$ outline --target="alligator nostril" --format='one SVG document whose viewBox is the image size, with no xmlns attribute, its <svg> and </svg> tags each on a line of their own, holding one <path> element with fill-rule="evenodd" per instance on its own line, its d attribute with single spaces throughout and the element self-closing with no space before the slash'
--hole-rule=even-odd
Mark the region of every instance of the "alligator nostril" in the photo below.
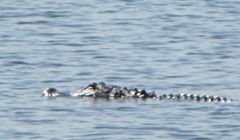
<svg viewBox="0 0 240 140">
<path fill-rule="evenodd" d="M 54 88 L 48 88 L 43 91 L 43 96 L 55 96 L 59 95 L 58 91 Z"/>
</svg>

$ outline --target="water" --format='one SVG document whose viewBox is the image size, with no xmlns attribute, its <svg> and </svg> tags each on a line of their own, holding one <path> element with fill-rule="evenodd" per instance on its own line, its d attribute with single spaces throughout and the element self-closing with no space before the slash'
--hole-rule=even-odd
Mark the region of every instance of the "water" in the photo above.
<svg viewBox="0 0 240 140">
<path fill-rule="evenodd" d="M 1 123 L 0 130 L 1 139 L 47 139 L 51 140 L 62 139 L 185 139 L 193 140 L 198 139 L 212 140 L 217 139 L 240 139 L 240 105 L 239 101 L 228 103 L 207 103 L 148 100 L 123 99 L 117 100 L 65 98 L 49 99 L 40 96 L 42 90 L 48 87 L 54 87 L 62 91 L 76 90 L 92 82 L 104 81 L 108 84 L 130 87 L 144 88 L 148 91 L 155 90 L 157 94 L 182 93 L 207 94 L 224 96 L 239 100 L 240 82 L 240 40 L 239 36 L 240 30 L 239 1 L 235 0 L 230 1 L 222 0 L 204 1 L 179 1 L 175 0 L 167 1 L 143 0 L 139 1 L 131 0 L 77 1 L 33 1 L 27 0 L 19 1 L 0 1 L 0 73 L 0 97 L 1 101 L 0 116 Z"/>
</svg>

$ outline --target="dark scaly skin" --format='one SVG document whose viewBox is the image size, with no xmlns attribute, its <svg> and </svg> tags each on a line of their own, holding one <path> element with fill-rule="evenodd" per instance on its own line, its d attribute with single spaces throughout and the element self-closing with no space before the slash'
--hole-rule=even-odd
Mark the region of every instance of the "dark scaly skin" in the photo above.
<svg viewBox="0 0 240 140">
<path fill-rule="evenodd" d="M 167 94 L 169 95 L 164 94 L 157 97 L 157 96 L 154 91 L 150 92 L 148 92 L 145 90 L 139 90 L 136 88 L 129 88 L 112 85 L 107 85 L 103 82 L 98 82 L 100 83 L 94 83 L 90 84 L 82 89 L 78 91 L 72 92 L 67 94 L 58 92 L 57 90 L 53 88 L 49 88 L 45 90 L 44 89 L 43 96 L 51 97 L 62 96 L 76 96 L 83 97 L 104 98 L 121 98 L 125 97 L 138 98 L 146 99 L 147 98 L 159 98 L 159 100 L 176 100 L 183 101 L 185 100 L 189 101 L 216 102 L 230 102 L 234 100 L 230 99 L 229 99 L 225 97 L 215 96 L 217 97 L 207 95 L 203 95 L 183 94 Z"/>
</svg>

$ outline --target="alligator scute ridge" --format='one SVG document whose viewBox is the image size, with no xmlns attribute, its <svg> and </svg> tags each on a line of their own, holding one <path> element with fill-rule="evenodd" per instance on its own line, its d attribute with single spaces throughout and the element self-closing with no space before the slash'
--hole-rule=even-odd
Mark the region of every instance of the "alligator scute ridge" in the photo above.
<svg viewBox="0 0 240 140">
<path fill-rule="evenodd" d="M 229 98 L 218 96 L 203 95 L 185 94 L 186 93 L 178 94 L 165 94 L 158 96 L 156 95 L 154 91 L 148 92 L 144 89 L 140 90 L 136 88 L 129 88 L 112 85 L 107 85 L 103 82 L 102 82 L 97 83 L 95 82 L 90 84 L 82 89 L 77 91 L 67 93 L 63 93 L 59 92 L 54 88 L 49 88 L 43 91 L 43 96 L 49 97 L 70 96 L 83 97 L 104 98 L 122 98 L 126 97 L 137 98 L 143 98 L 141 99 L 152 98 L 162 100 L 173 100 L 186 101 L 184 100 L 192 101 L 196 101 L 201 102 L 199 101 L 206 102 L 230 102 L 235 100 Z"/>
</svg>

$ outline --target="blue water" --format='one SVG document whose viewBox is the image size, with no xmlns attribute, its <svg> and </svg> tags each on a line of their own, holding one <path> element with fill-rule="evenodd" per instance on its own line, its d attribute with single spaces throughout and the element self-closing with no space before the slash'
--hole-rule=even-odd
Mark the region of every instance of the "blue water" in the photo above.
<svg viewBox="0 0 240 140">
<path fill-rule="evenodd" d="M 53 0 L 50 2 L 46 0 L 37 1 L 27 0 L 20 1 L 16 0 L 6 1 L 0 1 L 0 99 L 0 133 L 1 139 L 47 139 L 51 140 L 66 139 L 72 140 L 76 139 L 165 139 L 187 139 L 191 140 L 240 139 L 240 102 L 224 103 L 184 102 L 171 101 L 123 99 L 116 100 L 67 98 L 48 99 L 41 96 L 42 90 L 48 87 L 54 87 L 61 91 L 73 91 L 85 86 L 90 83 L 103 81 L 107 83 L 121 86 L 143 88 L 148 91 L 155 90 L 156 94 L 185 93 L 220 95 L 240 100 L 240 80 L 240 2 L 236 0 L 214 0 L 210 1 L 202 0 L 197 1 L 187 0 L 183 1 L 173 0 L 169 1 L 163 0 L 159 1 L 153 0 L 126 0 L 78 1 L 74 0 L 62 1 Z"/>
</svg>

